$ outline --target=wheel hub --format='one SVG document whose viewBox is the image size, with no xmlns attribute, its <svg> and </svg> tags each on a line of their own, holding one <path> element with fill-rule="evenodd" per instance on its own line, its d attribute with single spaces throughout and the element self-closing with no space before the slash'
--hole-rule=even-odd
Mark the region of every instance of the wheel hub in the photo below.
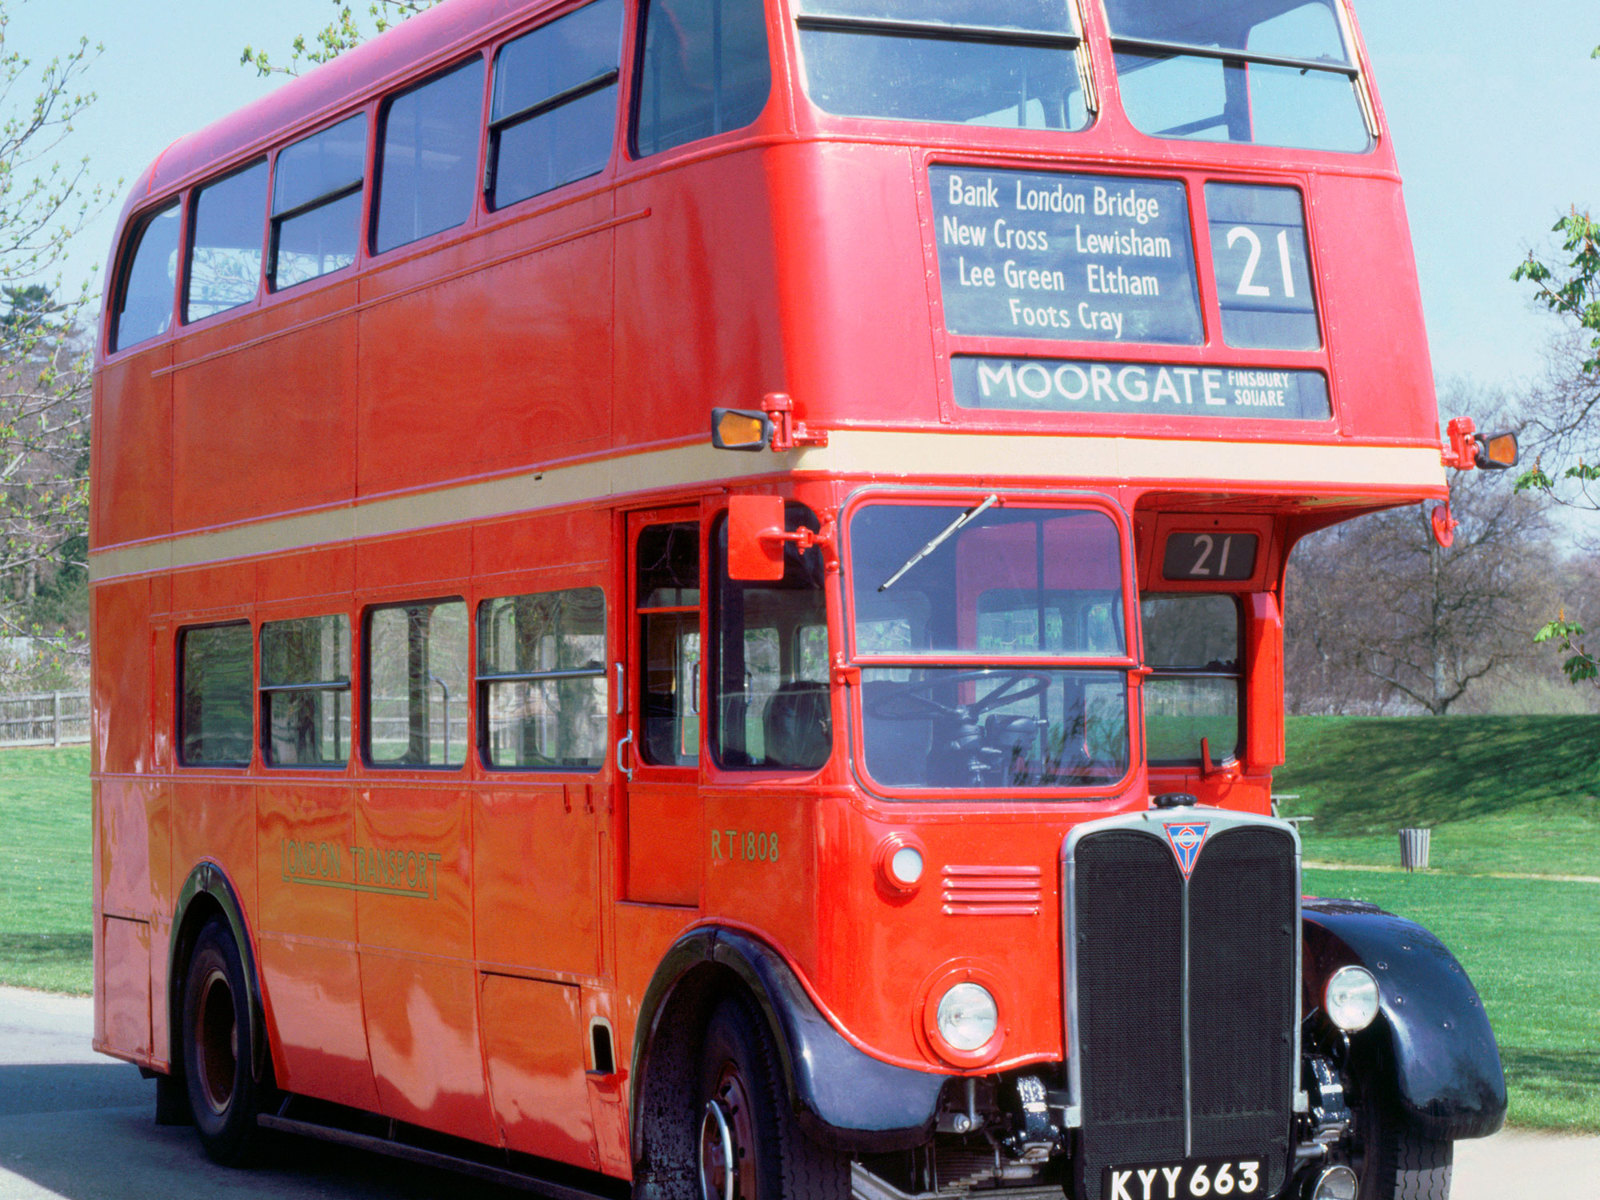
<svg viewBox="0 0 1600 1200">
<path fill-rule="evenodd" d="M 759 1200 L 755 1185 L 754 1130 L 751 1123 L 751 1109 L 745 1083 L 736 1066 L 727 1064 L 713 1096 L 707 1101 L 702 1119 L 699 1163 L 702 1200 Z"/>
</svg>

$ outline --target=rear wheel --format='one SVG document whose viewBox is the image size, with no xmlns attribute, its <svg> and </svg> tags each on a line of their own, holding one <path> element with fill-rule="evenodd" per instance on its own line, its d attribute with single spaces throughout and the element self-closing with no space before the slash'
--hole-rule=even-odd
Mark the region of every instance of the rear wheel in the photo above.
<svg viewBox="0 0 1600 1200">
<path fill-rule="evenodd" d="M 717 1008 L 708 1027 L 702 1060 L 699 1112 L 698 1169 L 700 1200 L 846 1200 L 850 1193 L 849 1158 L 813 1143 L 797 1126 L 783 1083 L 777 1054 L 764 1021 L 747 1000 L 730 997 Z"/>
<path fill-rule="evenodd" d="M 218 918 L 206 924 L 197 937 L 189 965 L 184 994 L 182 1024 L 182 1051 L 189 1106 L 202 1144 L 209 1158 L 227 1166 L 245 1162 L 261 1134 L 255 1121 L 265 1089 L 254 1073 L 255 1058 L 246 979 L 241 956 L 228 926 Z"/>
</svg>

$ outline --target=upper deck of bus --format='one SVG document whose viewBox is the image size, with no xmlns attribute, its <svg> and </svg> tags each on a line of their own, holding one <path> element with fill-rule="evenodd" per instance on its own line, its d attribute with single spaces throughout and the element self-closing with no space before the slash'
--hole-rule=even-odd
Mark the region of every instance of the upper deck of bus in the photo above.
<svg viewBox="0 0 1600 1200">
<path fill-rule="evenodd" d="M 797 417 L 833 441 L 758 464 L 725 454 L 711 470 L 746 475 L 783 469 L 914 473 L 896 453 L 938 473 L 1002 475 L 1021 455 L 1043 473 L 1378 504 L 1442 493 L 1437 416 L 1399 177 L 1362 43 L 1343 0 L 1236 0 L 1205 15 L 1163 0 L 769 0 L 759 15 L 731 2 L 720 33 L 675 22 L 671 0 L 657 0 L 659 44 L 649 45 L 637 0 L 450 0 L 168 149 L 132 189 L 112 262 L 98 368 L 94 544 L 101 548 L 591 459 L 704 443 L 711 406 L 755 407 L 771 392 L 792 396 Z M 482 92 L 472 201 L 455 225 L 385 247 L 376 240 L 387 122 L 396 102 L 473 62 Z M 222 306 L 195 304 L 198 197 L 220 182 L 245 180 L 255 163 L 263 192 L 254 279 Z M 569 137 L 601 139 L 604 159 L 498 203 L 487 156 L 542 120 L 553 128 L 531 138 L 558 159 Z M 287 282 L 272 275 L 284 223 L 359 196 L 348 262 Z M 161 216 L 174 222 L 170 311 L 134 341 L 121 333 L 139 241 Z M 661 87 L 662 72 L 692 75 L 703 58 L 715 72 L 705 137 Z M 335 129 L 357 129 L 355 161 L 332 167 Z M 323 157 L 285 167 L 297 146 Z"/>
</svg>

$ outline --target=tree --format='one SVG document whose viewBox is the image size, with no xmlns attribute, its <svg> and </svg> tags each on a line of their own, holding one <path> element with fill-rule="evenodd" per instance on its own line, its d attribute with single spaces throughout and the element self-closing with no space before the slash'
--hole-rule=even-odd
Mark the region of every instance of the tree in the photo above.
<svg viewBox="0 0 1600 1200">
<path fill-rule="evenodd" d="M 1533 283 L 1538 300 L 1567 321 L 1569 336 L 1558 346 L 1550 375 L 1532 399 L 1531 448 L 1538 453 L 1533 467 L 1518 480 L 1517 488 L 1544 493 L 1570 509 L 1600 513 L 1600 221 L 1575 206 L 1552 227 L 1561 240 L 1565 263 L 1550 264 L 1533 252 L 1513 273 L 1513 278 Z M 1552 643 L 1566 656 L 1562 668 L 1570 682 L 1600 684 L 1600 651 L 1591 651 L 1582 640 L 1586 628 L 1568 617 L 1564 607 L 1556 619 L 1545 624 L 1534 637 L 1537 643 Z M 1557 462 L 1548 472 L 1543 464 L 1546 455 Z M 1600 546 L 1592 544 L 1586 548 L 1594 553 Z M 1600 47 L 1591 56 L 1600 59 Z"/>
<path fill-rule="evenodd" d="M 0 278 L 6 281 L 0 292 L 0 631 L 35 635 L 29 613 L 41 582 L 52 584 L 63 570 L 81 569 L 87 513 L 89 362 L 81 318 L 90 299 L 86 284 L 75 298 L 62 298 L 57 277 L 69 244 L 104 203 L 103 191 L 90 185 L 87 160 L 64 161 L 58 156 L 76 118 L 95 98 L 81 89 L 82 77 L 100 51 L 83 38 L 74 49 L 41 64 L 13 49 L 8 40 L 9 16 L 5 0 L 0 0 Z"/>
<path fill-rule="evenodd" d="M 1450 506 L 1460 524 L 1451 549 L 1441 548 L 1433 538 L 1429 503 L 1388 510 L 1312 535 L 1296 550 L 1288 572 L 1286 699 L 1291 711 L 1384 711 L 1400 704 L 1440 716 L 1461 706 L 1493 680 L 1503 680 L 1536 660 L 1525 633 L 1552 604 L 1548 581 L 1555 563 L 1548 519 L 1537 499 L 1510 488 L 1495 476 L 1474 472 L 1451 475 Z M 1482 412 L 1495 408 L 1486 398 L 1455 396 L 1455 407 Z"/>
<path fill-rule="evenodd" d="M 246 45 L 241 54 L 241 64 L 252 66 L 263 76 L 278 73 L 294 76 L 311 66 L 327 62 L 349 49 L 402 21 L 437 4 L 441 0 L 370 0 L 366 15 L 373 22 L 370 32 L 365 28 L 363 20 L 355 15 L 355 8 L 344 0 L 329 0 L 338 9 L 336 17 L 308 40 L 303 34 L 292 42 L 291 55 L 287 63 L 274 63 L 267 52 Z"/>
</svg>

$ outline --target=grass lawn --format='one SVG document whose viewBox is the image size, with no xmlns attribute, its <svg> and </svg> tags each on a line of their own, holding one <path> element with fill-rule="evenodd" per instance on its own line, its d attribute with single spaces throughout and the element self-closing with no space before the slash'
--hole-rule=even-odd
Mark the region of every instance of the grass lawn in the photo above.
<svg viewBox="0 0 1600 1200">
<path fill-rule="evenodd" d="M 1600 1133 L 1600 885 L 1444 875 L 1309 870 L 1304 878 L 1307 892 L 1367 900 L 1429 928 L 1453 951 L 1478 989 L 1495 1031 L 1510 1092 L 1509 1122 L 1519 1126 Z"/>
<path fill-rule="evenodd" d="M 88 746 L 0 751 L 0 984 L 87 995 L 92 986 L 91 947 L 91 815 Z"/>
</svg>

